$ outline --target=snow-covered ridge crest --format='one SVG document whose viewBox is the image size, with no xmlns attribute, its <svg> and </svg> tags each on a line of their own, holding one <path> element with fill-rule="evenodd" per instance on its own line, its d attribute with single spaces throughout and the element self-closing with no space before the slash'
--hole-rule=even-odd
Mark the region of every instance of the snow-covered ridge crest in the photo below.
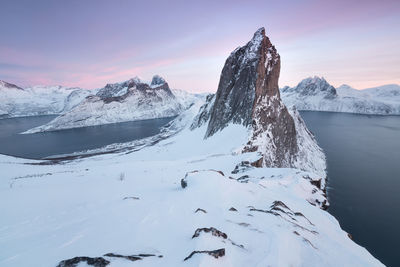
<svg viewBox="0 0 400 267">
<path fill-rule="evenodd" d="M 0 117 L 6 118 L 11 117 L 46 115 L 56 115 L 70 110 L 84 100 L 86 96 L 92 94 L 92 91 L 74 87 L 54 86 L 36 86 L 24 88 L 4 81 L 0 81 Z"/>
<path fill-rule="evenodd" d="M 246 45 L 233 51 L 226 61 L 222 71 L 218 89 L 216 95 L 208 97 L 207 102 L 201 109 L 190 128 L 194 129 L 203 125 L 207 125 L 205 138 L 209 138 L 231 124 L 240 124 L 249 129 L 249 139 L 242 152 L 258 152 L 261 157 L 253 164 L 258 166 L 281 167 L 292 167 L 315 172 L 325 179 L 325 158 L 324 154 L 317 144 L 312 134 L 307 129 L 299 114 L 295 111 L 290 112 L 281 100 L 278 84 L 280 69 L 280 57 L 276 49 L 265 34 L 265 28 L 260 28 Z"/>
<path fill-rule="evenodd" d="M 287 86 L 281 89 L 282 98 L 286 105 L 291 106 L 295 106 L 299 110 L 342 112 L 365 114 L 390 115 L 400 115 L 400 86 L 394 84 L 360 90 L 356 90 L 348 85 L 343 85 L 337 88 L 335 88 L 327 82 L 324 78 L 317 77 L 303 79 L 297 86 L 291 88 Z"/>
<path fill-rule="evenodd" d="M 136 77 L 120 83 L 108 84 L 99 90 L 96 95 L 90 96 L 72 110 L 61 115 L 45 125 L 34 128 L 24 133 L 31 133 L 89 126 L 138 120 L 159 118 L 176 116 L 182 112 L 186 107 L 187 102 L 178 100 L 170 89 L 168 84 L 162 77 L 155 75 L 150 83 L 145 82 Z"/>
</svg>

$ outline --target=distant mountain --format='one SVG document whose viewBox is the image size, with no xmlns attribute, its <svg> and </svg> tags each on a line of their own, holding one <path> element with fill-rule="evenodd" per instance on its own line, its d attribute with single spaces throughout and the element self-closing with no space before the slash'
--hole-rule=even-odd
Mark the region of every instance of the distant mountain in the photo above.
<svg viewBox="0 0 400 267">
<path fill-rule="evenodd" d="M 89 96 L 77 106 L 68 112 L 61 115 L 52 121 L 45 125 L 37 127 L 26 132 L 29 133 L 90 126 L 129 121 L 167 117 L 176 116 L 184 110 L 187 103 L 182 103 L 173 93 L 169 87 L 168 83 L 161 77 L 157 75 L 152 78 L 151 83 L 147 83 L 136 77 L 121 83 L 108 84 L 99 90 L 96 95 Z"/>
<path fill-rule="evenodd" d="M 336 89 L 323 78 L 319 77 L 303 79 L 296 87 L 285 87 L 281 89 L 282 98 L 286 105 L 291 106 L 295 105 L 298 110 L 328 111 L 335 112 L 343 112 L 365 114 L 392 115 L 400 115 L 400 86 L 394 84 L 360 90 L 357 90 L 347 85 L 342 85 Z"/>
<path fill-rule="evenodd" d="M 14 84 L 9 83 L 2 80 L 0 80 L 0 90 L 9 89 L 23 90 L 24 89 Z"/>
<path fill-rule="evenodd" d="M 91 90 L 86 90 L 79 88 L 71 88 L 60 86 L 36 86 L 27 88 L 23 88 L 13 84 L 0 80 L 0 117 L 5 118 L 10 117 L 29 116 L 42 115 L 59 114 L 68 111 L 77 105 L 87 96 L 91 94 Z"/>
</svg>

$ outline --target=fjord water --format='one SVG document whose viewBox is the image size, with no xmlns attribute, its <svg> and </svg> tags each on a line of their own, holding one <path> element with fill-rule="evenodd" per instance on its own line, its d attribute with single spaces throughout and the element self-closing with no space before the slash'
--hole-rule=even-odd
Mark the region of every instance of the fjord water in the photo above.
<svg viewBox="0 0 400 267">
<path fill-rule="evenodd" d="M 308 127 L 315 135 L 318 142 L 325 152 L 327 157 L 328 173 L 328 197 L 331 205 L 328 211 L 338 219 L 341 227 L 352 235 L 355 242 L 365 247 L 373 255 L 387 266 L 399 266 L 399 258 L 398 254 L 400 234 L 400 116 L 375 116 L 325 112 L 300 112 Z"/>
<path fill-rule="evenodd" d="M 37 126 L 45 124 L 55 118 L 55 116 L 33 116 L 31 117 L 12 118 L 6 119 L 0 119 L 0 154 L 4 154 L 9 155 L 26 158 L 39 159 L 50 156 L 71 153 L 89 149 L 99 148 L 109 144 L 127 142 L 151 136 L 159 133 L 161 127 L 168 123 L 174 117 L 111 124 L 48 132 L 32 134 L 18 134 Z"/>
<path fill-rule="evenodd" d="M 373 116 L 325 112 L 300 112 L 310 130 L 315 134 L 319 144 L 324 150 L 327 156 L 328 170 L 328 197 L 331 205 L 328 211 L 338 219 L 343 229 L 351 234 L 356 242 L 365 247 L 376 257 L 388 266 L 398 266 L 398 251 L 400 235 L 400 168 L 400 116 Z M 36 116 L 32 117 L 5 119 L 0 120 L 0 153 L 22 157 L 39 159 L 48 156 L 75 152 L 87 149 L 97 148 L 116 142 L 125 142 L 146 137 L 157 134 L 162 126 L 169 122 L 172 118 L 157 119 L 113 124 L 25 135 L 19 133 L 52 120 L 56 116 Z"/>
</svg>

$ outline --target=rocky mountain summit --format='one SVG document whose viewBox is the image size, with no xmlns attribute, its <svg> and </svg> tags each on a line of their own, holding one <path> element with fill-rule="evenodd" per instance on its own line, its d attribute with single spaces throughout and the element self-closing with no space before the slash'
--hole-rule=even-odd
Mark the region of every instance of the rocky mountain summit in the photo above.
<svg viewBox="0 0 400 267">
<path fill-rule="evenodd" d="M 206 139 L 231 124 L 240 124 L 250 129 L 250 139 L 242 151 L 247 152 L 259 151 L 262 156 L 259 161 L 253 164 L 261 166 L 280 167 L 296 167 L 306 169 L 318 170 L 324 169 L 325 164 L 323 152 L 318 146 L 313 136 L 307 129 L 301 118 L 295 110 L 289 111 L 281 100 L 278 83 L 280 72 L 280 57 L 276 49 L 265 34 L 265 28 L 260 28 L 246 45 L 233 51 L 227 59 L 223 68 L 216 96 L 210 96 L 192 125 L 192 130 L 207 123 Z M 314 154 L 314 159 L 307 158 Z"/>
<path fill-rule="evenodd" d="M 348 85 L 343 85 L 337 88 L 335 88 L 331 85 L 322 77 L 312 77 L 302 80 L 296 87 L 290 87 L 286 86 L 281 89 L 282 97 L 286 105 L 290 106 L 294 106 L 299 110 L 342 112 L 365 114 L 394 115 L 400 115 L 400 85 L 388 85 L 360 90 L 356 90 Z"/>
<path fill-rule="evenodd" d="M 310 77 L 303 80 L 295 87 L 291 88 L 292 87 L 286 86 L 280 90 L 285 94 L 295 93 L 301 96 L 315 96 L 319 95 L 324 98 L 328 99 L 332 99 L 338 96 L 335 88 L 331 85 L 322 77 L 313 76 L 315 77 Z"/>
<path fill-rule="evenodd" d="M 61 115 L 45 125 L 34 128 L 25 133 L 30 133 L 90 126 L 112 123 L 177 116 L 185 108 L 175 96 L 172 92 L 167 82 L 161 77 L 157 75 L 152 78 L 152 83 L 147 83 L 136 77 L 120 83 L 108 84 L 94 95 L 88 97 L 72 110 Z"/>
</svg>

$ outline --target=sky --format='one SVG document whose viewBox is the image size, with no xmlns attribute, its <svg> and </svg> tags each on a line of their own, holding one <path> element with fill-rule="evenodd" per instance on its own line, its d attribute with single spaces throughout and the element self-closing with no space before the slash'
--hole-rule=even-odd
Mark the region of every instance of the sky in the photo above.
<svg viewBox="0 0 400 267">
<path fill-rule="evenodd" d="M 308 76 L 322 76 L 335 87 L 345 83 L 359 89 L 395 83 L 400 85 L 400 0 L 321 0 L 207 1 L 182 1 L 82 0 L 1 0 L 0 19 L 0 79 L 22 86 L 41 85 L 53 85 L 76 86 L 90 89 L 103 87 L 108 83 L 122 82 L 136 76 L 149 81 L 154 74 L 164 76 L 170 87 L 195 92 L 213 92 L 217 90 L 220 74 L 226 59 L 235 48 L 246 44 L 258 28 L 265 27 L 266 33 L 281 55 L 280 88 L 286 85 L 293 86 Z"/>
</svg>

